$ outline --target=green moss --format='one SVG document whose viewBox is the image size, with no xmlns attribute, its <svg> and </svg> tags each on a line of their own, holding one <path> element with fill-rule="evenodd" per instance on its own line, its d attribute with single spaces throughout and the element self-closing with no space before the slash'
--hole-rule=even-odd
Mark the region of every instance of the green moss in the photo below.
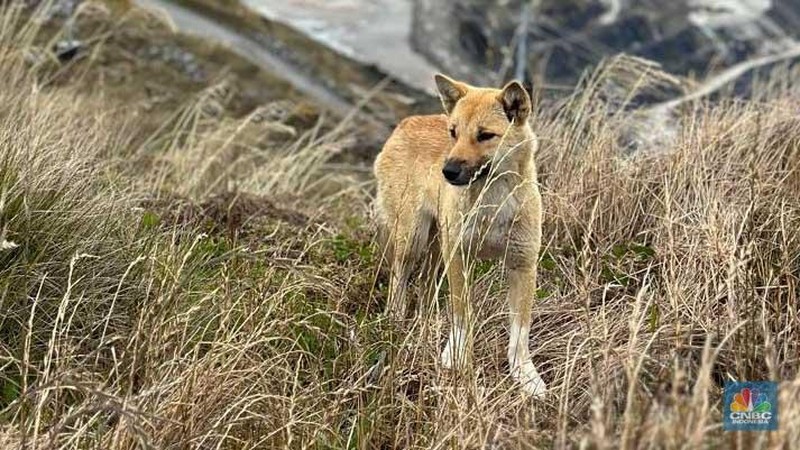
<svg viewBox="0 0 800 450">
<path fill-rule="evenodd" d="M 142 215 L 141 222 L 141 226 L 143 230 L 152 230 L 160 225 L 160 219 L 159 215 L 154 212 L 150 211 L 145 211 Z"/>
<path fill-rule="evenodd" d="M 349 261 L 370 266 L 374 263 L 376 255 L 376 247 L 374 243 L 356 239 L 344 234 L 339 234 L 331 238 L 330 245 L 335 260 L 339 263 L 344 263 Z"/>
<path fill-rule="evenodd" d="M 551 271 L 556 268 L 556 263 L 551 253 L 545 250 L 540 257 L 539 264 L 539 268 L 544 270 Z"/>
</svg>

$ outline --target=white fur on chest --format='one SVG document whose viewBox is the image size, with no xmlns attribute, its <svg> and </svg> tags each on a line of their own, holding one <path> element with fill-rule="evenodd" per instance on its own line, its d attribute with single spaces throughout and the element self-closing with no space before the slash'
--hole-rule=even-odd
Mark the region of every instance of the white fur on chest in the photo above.
<svg viewBox="0 0 800 450">
<path fill-rule="evenodd" d="M 469 204 L 470 200 L 464 198 L 462 206 L 463 215 L 462 230 L 462 241 L 474 256 L 483 259 L 490 259 L 497 258 L 505 254 L 512 241 L 511 236 L 515 222 L 517 221 L 521 206 L 521 192 L 515 191 L 509 183 L 497 179 L 492 185 L 487 186 L 473 203 Z"/>
</svg>

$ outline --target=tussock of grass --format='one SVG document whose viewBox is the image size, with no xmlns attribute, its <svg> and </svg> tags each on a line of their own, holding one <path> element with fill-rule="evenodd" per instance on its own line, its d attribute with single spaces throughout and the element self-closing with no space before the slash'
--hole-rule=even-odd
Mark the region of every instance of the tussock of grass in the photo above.
<svg viewBox="0 0 800 450">
<path fill-rule="evenodd" d="M 225 84 L 208 87 L 148 139 L 137 135 L 137 118 L 122 117 L 113 99 L 83 93 L 78 86 L 42 87 L 26 66 L 23 49 L 30 41 L 5 26 L 0 37 L 0 238 L 19 246 L 0 250 L 0 448 L 409 448 L 413 447 L 590 448 L 698 448 L 704 446 L 788 449 L 800 442 L 798 297 L 800 118 L 788 95 L 763 103 L 707 105 L 680 114 L 683 131 L 669 148 L 628 156 L 620 144 L 628 116 L 610 116 L 591 83 L 558 112 L 544 112 L 536 121 L 542 144 L 539 159 L 545 206 L 545 245 L 530 349 L 552 393 L 542 402 L 527 401 L 506 375 L 504 285 L 495 266 L 478 266 L 474 300 L 478 311 L 474 370 L 455 375 L 436 365 L 447 330 L 445 298 L 421 297 L 418 315 L 403 324 L 391 324 L 381 315 L 385 280 L 368 215 L 370 186 L 326 163 L 341 149 L 347 133 L 312 129 L 282 148 L 261 137 L 281 124 L 264 123 L 257 112 L 235 119 L 219 113 L 228 97 Z M 781 380 L 780 431 L 767 434 L 722 434 L 720 386 L 727 379 Z"/>
</svg>

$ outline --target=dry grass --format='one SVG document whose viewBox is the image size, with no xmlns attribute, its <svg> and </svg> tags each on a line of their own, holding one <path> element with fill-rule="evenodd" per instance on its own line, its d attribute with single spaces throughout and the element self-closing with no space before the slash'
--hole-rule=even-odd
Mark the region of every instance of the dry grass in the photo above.
<svg viewBox="0 0 800 450">
<path fill-rule="evenodd" d="M 114 100 L 70 86 L 43 89 L 25 62 L 31 39 L 6 23 L 0 32 L 0 229 L 2 240 L 18 246 L 0 250 L 0 447 L 5 448 L 564 448 L 792 448 L 800 444 L 798 287 L 800 242 L 800 124 L 795 100 L 783 94 L 765 103 L 706 105 L 681 114 L 683 130 L 669 148 L 628 157 L 619 144 L 629 116 L 610 116 L 592 83 L 557 112 L 544 112 L 535 122 L 543 144 L 539 159 L 546 212 L 545 245 L 530 349 L 552 393 L 541 403 L 525 399 L 505 374 L 504 287 L 495 267 L 479 266 L 474 299 L 479 310 L 474 371 L 454 375 L 436 364 L 447 330 L 446 301 L 423 298 L 416 318 L 392 325 L 382 315 L 384 283 L 368 217 L 371 187 L 325 163 L 341 148 L 346 133 L 310 131 L 282 150 L 270 147 L 263 134 L 286 131 L 257 112 L 235 120 L 218 113 L 228 95 L 225 84 L 206 89 L 142 144 L 135 119 L 123 116 Z M 780 430 L 772 433 L 722 433 L 720 384 L 729 379 L 781 380 Z"/>
</svg>

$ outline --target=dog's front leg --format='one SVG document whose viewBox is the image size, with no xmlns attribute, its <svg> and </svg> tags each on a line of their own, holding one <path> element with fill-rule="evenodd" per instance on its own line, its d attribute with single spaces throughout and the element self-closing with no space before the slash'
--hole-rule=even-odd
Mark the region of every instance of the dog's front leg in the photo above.
<svg viewBox="0 0 800 450">
<path fill-rule="evenodd" d="M 453 240 L 444 238 L 442 243 L 445 256 L 450 256 L 446 263 L 451 302 L 451 329 L 448 341 L 441 357 L 442 366 L 447 369 L 458 369 L 465 367 L 471 355 L 471 345 L 472 341 L 471 330 L 471 309 L 469 297 L 468 277 L 465 271 L 463 252 L 457 247 L 452 245 Z"/>
<path fill-rule="evenodd" d="M 512 376 L 523 385 L 523 389 L 528 393 L 536 397 L 544 396 L 547 387 L 531 361 L 529 349 L 529 335 L 531 320 L 531 310 L 536 287 L 536 270 L 535 262 L 531 265 L 510 269 L 508 274 L 509 286 L 508 298 L 510 307 L 510 322 L 508 356 Z"/>
</svg>

